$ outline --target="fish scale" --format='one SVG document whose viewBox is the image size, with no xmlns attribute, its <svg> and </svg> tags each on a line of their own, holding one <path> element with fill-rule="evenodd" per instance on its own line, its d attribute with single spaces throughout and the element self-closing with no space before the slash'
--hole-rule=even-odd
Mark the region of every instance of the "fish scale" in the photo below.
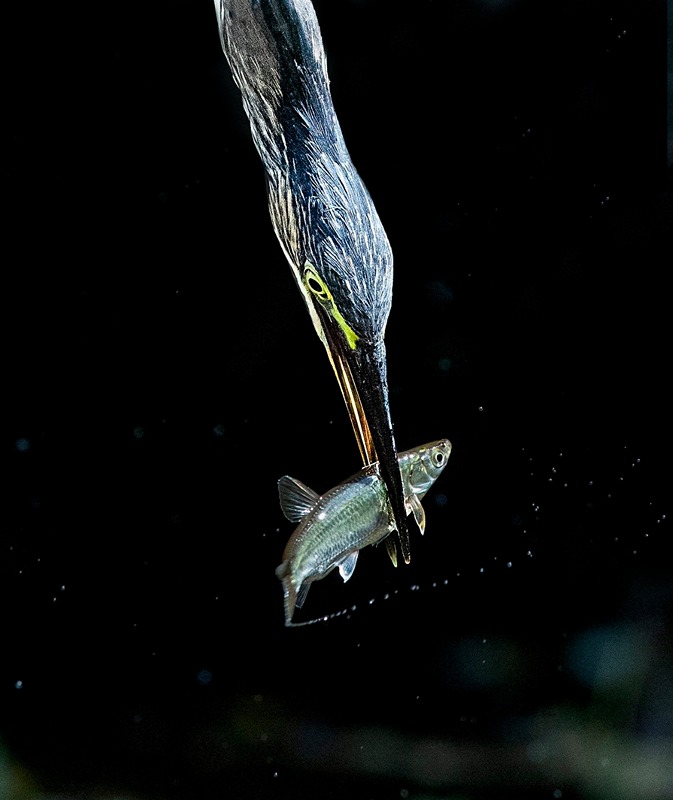
<svg viewBox="0 0 673 800">
<path fill-rule="evenodd" d="M 306 565 L 311 564 L 322 573 L 328 565 L 335 565 L 334 559 L 343 554 L 340 531 L 347 529 L 351 532 L 348 540 L 352 549 L 356 550 L 381 539 L 379 531 L 382 526 L 387 526 L 389 533 L 393 528 L 387 510 L 387 497 L 380 478 L 374 473 L 353 484 L 344 484 L 336 488 L 331 494 L 321 497 L 312 516 L 296 533 L 296 539 L 289 544 L 296 558 Z"/>
</svg>

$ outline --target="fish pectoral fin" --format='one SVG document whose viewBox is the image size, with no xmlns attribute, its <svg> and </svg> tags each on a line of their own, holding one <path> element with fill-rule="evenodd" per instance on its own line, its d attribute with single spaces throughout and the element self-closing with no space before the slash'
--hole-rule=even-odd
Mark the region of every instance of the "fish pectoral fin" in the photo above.
<svg viewBox="0 0 673 800">
<path fill-rule="evenodd" d="M 407 499 L 407 505 L 408 513 L 412 512 L 421 534 L 424 534 L 425 528 L 425 513 L 420 500 L 417 495 L 411 494 Z"/>
<path fill-rule="evenodd" d="M 304 582 L 298 591 L 297 590 L 295 605 L 296 608 L 301 608 L 305 602 L 310 586 L 310 581 L 305 583 Z"/>
<path fill-rule="evenodd" d="M 390 536 L 385 539 L 386 550 L 389 556 L 394 567 L 398 567 L 397 554 L 397 550 L 394 539 Z"/>
<path fill-rule="evenodd" d="M 280 503 L 282 511 L 286 518 L 292 522 L 298 522 L 312 511 L 320 498 L 318 494 L 300 481 L 289 476 L 282 476 L 278 482 L 278 487 Z"/>
<path fill-rule="evenodd" d="M 357 562 L 359 551 L 355 551 L 344 558 L 337 565 L 341 576 L 344 582 L 349 580 L 353 573 Z"/>
</svg>

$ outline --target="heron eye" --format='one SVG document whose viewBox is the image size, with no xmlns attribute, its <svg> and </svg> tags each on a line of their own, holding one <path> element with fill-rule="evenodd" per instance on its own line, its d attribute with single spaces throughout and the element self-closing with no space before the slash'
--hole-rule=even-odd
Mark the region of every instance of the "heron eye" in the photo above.
<svg viewBox="0 0 673 800">
<path fill-rule="evenodd" d="M 312 266 L 307 262 L 304 269 L 303 277 L 306 288 L 318 299 L 324 302 L 330 299 L 330 294 L 325 284 Z"/>
<path fill-rule="evenodd" d="M 337 307 L 333 297 L 328 287 L 310 262 L 306 261 L 303 268 L 302 280 L 307 292 L 308 292 L 316 298 L 324 310 L 334 321 L 342 331 L 348 345 L 351 349 L 355 349 L 359 337 L 344 318 L 340 311 Z"/>
</svg>

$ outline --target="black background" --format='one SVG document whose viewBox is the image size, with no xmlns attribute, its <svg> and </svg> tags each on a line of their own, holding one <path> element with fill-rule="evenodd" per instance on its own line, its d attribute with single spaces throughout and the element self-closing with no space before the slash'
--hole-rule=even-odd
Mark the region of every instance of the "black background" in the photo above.
<svg viewBox="0 0 673 800">
<path fill-rule="evenodd" d="M 329 621 L 293 630 L 283 628 L 282 590 L 273 572 L 292 527 L 278 509 L 276 480 L 288 472 L 322 492 L 359 468 L 358 455 L 337 386 L 269 223 L 261 167 L 219 41 L 210 0 L 58 6 L 27 3 L 4 12 L 3 507 L 0 531 L 0 791 L 12 800 L 41 797 L 206 798 L 671 798 L 673 733 L 672 574 L 670 563 L 670 259 L 671 199 L 667 159 L 666 6 L 662 1 L 316 0 L 337 110 L 351 154 L 375 201 L 395 252 L 394 301 L 386 335 L 393 420 L 401 450 L 446 435 L 454 444 L 450 464 L 426 501 L 427 535 L 413 534 L 413 564 L 393 570 L 383 550 L 364 551 L 348 585 L 333 574 L 310 590 L 304 616 L 334 615 Z"/>
</svg>

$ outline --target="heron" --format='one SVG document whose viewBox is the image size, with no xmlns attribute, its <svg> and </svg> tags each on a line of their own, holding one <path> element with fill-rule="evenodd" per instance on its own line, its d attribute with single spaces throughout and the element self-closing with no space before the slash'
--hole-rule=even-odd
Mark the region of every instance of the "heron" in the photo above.
<svg viewBox="0 0 673 800">
<path fill-rule="evenodd" d="M 310 0 L 214 0 L 222 48 L 241 96 L 255 146 L 264 167 L 271 223 L 336 375 L 364 465 L 376 463 L 386 487 L 404 562 L 411 561 L 405 504 L 390 409 L 384 336 L 392 300 L 393 260 L 391 246 L 373 202 L 349 155 L 330 93 L 325 50 L 315 10 Z M 397 564 L 395 542 L 389 538 L 385 541 L 393 564 Z"/>
</svg>

